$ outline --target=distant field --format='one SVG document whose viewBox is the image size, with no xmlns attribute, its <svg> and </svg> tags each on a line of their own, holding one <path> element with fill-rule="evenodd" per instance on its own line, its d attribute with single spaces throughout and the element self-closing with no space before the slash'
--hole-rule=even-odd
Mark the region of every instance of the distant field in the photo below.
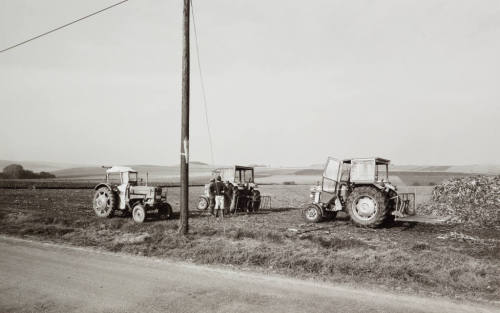
<svg viewBox="0 0 500 313">
<path fill-rule="evenodd" d="M 63 180 L 58 179 L 52 180 L 40 180 L 28 179 L 18 180 L 4 179 L 0 181 L 0 189 L 92 189 L 99 183 L 103 180 L 69 180 L 71 179 Z M 166 181 L 161 182 L 153 181 L 148 184 L 152 186 L 160 186 L 179 187 L 179 181 L 164 182 Z M 190 179 L 190 186 L 201 186 L 206 183 L 206 179 Z"/>
<path fill-rule="evenodd" d="M 72 189 L 85 189 L 92 188 L 98 183 L 104 180 L 104 176 L 81 176 L 58 177 L 55 179 L 44 180 L 30 179 L 17 180 L 7 179 L 0 179 L 0 188 L 9 188 L 17 189 L 21 188 Z M 388 179 L 398 187 L 411 186 L 431 186 L 436 185 L 449 178 L 467 176 L 472 174 L 456 173 L 441 173 L 397 172 Z M 287 171 L 281 174 L 276 171 L 272 174 L 264 172 L 256 175 L 256 182 L 263 185 L 270 184 L 312 185 L 321 181 L 321 171 L 316 175 L 307 175 L 303 172 L 297 175 Z M 149 180 L 151 185 L 179 186 L 179 176 L 161 177 L 157 175 L 150 175 Z M 210 171 L 205 173 L 196 173 L 190 177 L 190 185 L 205 185 L 211 177 Z M 144 183 L 146 180 L 145 175 L 140 175 Z"/>
<path fill-rule="evenodd" d="M 269 170 L 265 170 L 258 171 L 257 180 L 263 183 L 275 183 L 294 182 L 297 184 L 314 184 L 318 181 L 321 181 L 321 178 L 323 171 L 322 169 L 291 169 Z M 439 184 L 445 180 L 454 177 L 470 176 L 474 174 L 462 173 L 442 172 L 396 171 L 392 171 L 390 174 L 389 180 L 394 184 L 398 186 L 430 186 Z"/>
<path fill-rule="evenodd" d="M 0 188 L 91 188 L 101 181 L 105 178 L 105 169 L 98 167 L 78 167 L 53 171 L 57 178 L 49 180 L 0 180 Z M 315 184 L 321 180 L 323 170 L 310 168 L 269 168 L 259 167 L 255 169 L 255 180 L 257 184 L 284 184 L 311 185 Z M 436 185 L 447 179 L 457 176 L 468 176 L 473 174 L 461 173 L 417 171 L 392 171 L 389 180 L 397 186 L 425 186 Z M 174 186 L 179 184 L 179 168 L 175 166 L 135 165 L 132 167 L 139 172 L 139 178 L 145 182 L 148 176 L 151 183 L 155 185 L 167 185 Z M 190 164 L 190 183 L 193 185 L 202 185 L 208 182 L 211 177 L 212 167 L 202 164 Z"/>
<path fill-rule="evenodd" d="M 424 186 L 435 185 L 439 184 L 445 180 L 449 179 L 453 177 L 459 177 L 470 176 L 474 174 L 463 173 L 441 172 L 394 172 L 394 171 L 390 174 L 400 178 L 403 183 L 408 186 Z"/>
</svg>

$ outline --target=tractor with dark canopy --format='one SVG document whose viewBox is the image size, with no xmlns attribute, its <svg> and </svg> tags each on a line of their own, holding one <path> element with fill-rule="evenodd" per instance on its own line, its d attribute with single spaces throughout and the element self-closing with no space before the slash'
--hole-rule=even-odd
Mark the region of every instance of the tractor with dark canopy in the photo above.
<svg viewBox="0 0 500 313">
<path fill-rule="evenodd" d="M 243 166 L 235 165 L 234 167 L 218 168 L 212 171 L 212 177 L 221 176 L 222 181 L 226 183 L 226 187 L 232 188 L 232 195 L 230 199 L 225 199 L 226 209 L 231 209 L 232 213 L 239 211 L 255 212 L 258 211 L 261 206 L 261 195 L 254 180 L 254 167 Z M 209 192 L 209 184 L 206 184 L 204 194 L 200 196 L 197 209 L 203 211 L 208 209 L 210 205 Z"/>
</svg>

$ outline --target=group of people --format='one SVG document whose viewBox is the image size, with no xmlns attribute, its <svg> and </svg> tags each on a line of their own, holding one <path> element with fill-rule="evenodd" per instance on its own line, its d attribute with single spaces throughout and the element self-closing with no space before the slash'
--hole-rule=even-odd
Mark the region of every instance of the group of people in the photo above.
<svg viewBox="0 0 500 313">
<path fill-rule="evenodd" d="M 229 210 L 227 209 L 232 210 L 231 206 L 233 202 L 233 185 L 229 182 L 223 183 L 220 175 L 215 179 L 211 179 L 209 185 L 208 189 L 209 193 L 209 203 L 210 213 L 216 217 L 218 217 L 220 211 L 222 215 Z"/>
</svg>

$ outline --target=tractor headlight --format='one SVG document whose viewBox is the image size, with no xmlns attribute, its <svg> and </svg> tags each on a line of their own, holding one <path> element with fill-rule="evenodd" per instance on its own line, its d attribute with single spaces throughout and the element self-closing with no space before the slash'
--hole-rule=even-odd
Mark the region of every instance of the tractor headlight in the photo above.
<svg viewBox="0 0 500 313">
<path fill-rule="evenodd" d="M 321 192 L 317 190 L 313 191 L 310 194 L 311 201 L 314 203 L 319 203 L 320 199 Z"/>
</svg>

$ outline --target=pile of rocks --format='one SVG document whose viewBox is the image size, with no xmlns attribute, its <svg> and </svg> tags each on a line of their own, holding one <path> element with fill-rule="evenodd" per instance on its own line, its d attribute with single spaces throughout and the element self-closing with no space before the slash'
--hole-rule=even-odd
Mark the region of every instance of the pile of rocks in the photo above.
<svg viewBox="0 0 500 313">
<path fill-rule="evenodd" d="M 434 187 L 432 200 L 427 203 L 420 206 L 419 211 L 423 214 L 427 214 L 439 216 L 451 216 L 450 221 L 478 226 L 500 225 L 500 175 L 496 176 L 481 176 L 474 176 L 455 178 L 450 179 Z"/>
</svg>

